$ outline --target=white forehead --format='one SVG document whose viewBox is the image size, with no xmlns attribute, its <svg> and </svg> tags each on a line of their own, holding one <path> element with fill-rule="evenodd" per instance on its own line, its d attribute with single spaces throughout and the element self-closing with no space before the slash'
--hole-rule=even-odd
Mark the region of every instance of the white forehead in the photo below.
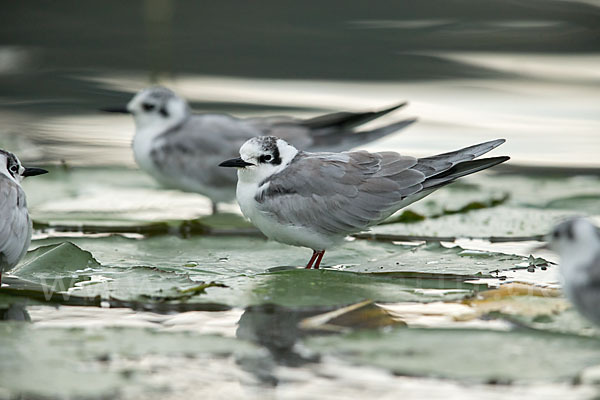
<svg viewBox="0 0 600 400">
<path fill-rule="evenodd" d="M 240 155 L 242 158 L 246 157 L 250 158 L 254 158 L 263 154 L 264 152 L 262 144 L 257 140 L 259 138 L 252 138 L 245 142 L 240 149 Z"/>
<path fill-rule="evenodd" d="M 255 137 L 245 142 L 240 149 L 240 156 L 245 157 L 251 158 L 255 158 L 265 154 L 270 154 L 277 150 L 282 151 L 280 150 L 290 145 L 281 139 L 273 137 Z"/>
</svg>

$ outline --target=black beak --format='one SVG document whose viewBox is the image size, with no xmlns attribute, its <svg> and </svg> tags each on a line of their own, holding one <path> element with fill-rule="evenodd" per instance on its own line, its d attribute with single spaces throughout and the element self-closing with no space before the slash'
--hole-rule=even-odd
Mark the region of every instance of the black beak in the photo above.
<svg viewBox="0 0 600 400">
<path fill-rule="evenodd" d="M 44 169 L 40 168 L 31 167 L 29 168 L 25 168 L 25 169 L 22 175 L 23 177 L 27 177 L 39 175 L 48 173 L 48 171 Z"/>
<path fill-rule="evenodd" d="M 239 158 L 236 158 L 224 161 L 223 162 L 219 164 L 219 166 L 224 167 L 229 167 L 244 168 L 248 166 L 254 165 L 254 164 L 246 162 L 241 158 L 237 157 Z"/>
<path fill-rule="evenodd" d="M 101 108 L 100 111 L 108 112 L 113 113 L 117 113 L 130 114 L 130 111 L 125 107 L 108 107 L 106 108 Z"/>
</svg>

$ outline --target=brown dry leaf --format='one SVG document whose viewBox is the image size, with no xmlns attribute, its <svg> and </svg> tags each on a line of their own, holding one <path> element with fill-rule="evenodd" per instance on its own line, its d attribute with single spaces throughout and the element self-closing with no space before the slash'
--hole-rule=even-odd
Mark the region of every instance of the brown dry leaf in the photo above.
<svg viewBox="0 0 600 400">
<path fill-rule="evenodd" d="M 389 326 L 405 325 L 405 323 L 397 318 L 393 317 L 390 313 L 370 300 L 361 302 L 329 312 L 304 319 L 299 324 L 299 328 L 307 330 L 316 330 L 336 332 L 343 332 L 352 329 L 371 329 Z"/>
<path fill-rule="evenodd" d="M 504 314 L 530 316 L 549 315 L 560 313 L 570 307 L 568 302 L 562 297 L 560 290 L 551 288 L 544 288 L 528 284 L 518 283 L 503 284 L 500 288 L 479 293 L 475 298 L 463 300 L 463 303 L 477 310 L 478 315 L 494 312 L 499 312 Z"/>
<path fill-rule="evenodd" d="M 498 299 L 510 296 L 529 296 L 552 297 L 561 297 L 561 291 L 553 288 L 546 288 L 524 283 L 518 283 L 508 283 L 500 286 L 499 288 L 485 291 L 478 294 L 477 299 L 483 298 L 484 299 Z"/>
</svg>

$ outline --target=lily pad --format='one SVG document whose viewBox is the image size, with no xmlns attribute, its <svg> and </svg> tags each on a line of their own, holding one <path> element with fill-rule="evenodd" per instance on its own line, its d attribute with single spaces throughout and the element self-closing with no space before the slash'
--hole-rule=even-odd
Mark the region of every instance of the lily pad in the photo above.
<svg viewBox="0 0 600 400">
<path fill-rule="evenodd" d="M 599 364 L 600 350 L 597 339 L 577 336 L 540 332 L 532 332 L 527 330 L 506 332 L 463 329 L 431 329 L 399 328 L 388 331 L 362 331 L 334 337 L 330 336 L 309 338 L 303 342 L 310 349 L 358 363 L 381 367 L 401 375 L 449 378 L 470 382 L 516 382 L 520 383 L 541 381 L 572 382 L 584 368 Z"/>
<path fill-rule="evenodd" d="M 389 302 L 412 301 L 457 300 L 488 287 L 485 283 L 473 284 L 466 281 L 492 276 L 491 271 L 509 269 L 527 260 L 523 257 L 487 252 L 469 252 L 457 246 L 448 248 L 437 243 L 409 245 L 363 241 L 348 242 L 341 247 L 327 253 L 325 262 L 341 263 L 332 269 L 308 270 L 292 267 L 305 264 L 308 251 L 256 238 L 240 237 L 153 237 L 142 240 L 113 236 L 96 238 L 71 238 L 82 250 L 57 238 L 35 241 L 46 249 L 66 251 L 94 260 L 92 265 L 81 265 L 52 275 L 62 286 L 54 286 L 56 290 L 80 297 L 127 302 L 202 302 L 239 307 L 256 304 L 272 303 L 294 307 L 313 305 L 346 305 L 365 300 Z M 39 269 L 25 265 L 14 273 L 23 280 L 49 279 L 43 266 Z M 200 285 L 204 290 L 191 293 Z M 274 268 L 291 264 L 292 268 Z M 67 285 L 61 278 L 70 279 Z"/>
<path fill-rule="evenodd" d="M 97 398 L 116 397 L 126 385 L 129 391 L 142 393 L 150 388 L 160 389 L 153 381 L 152 374 L 146 374 L 143 360 L 160 368 L 160 359 L 169 359 L 173 364 L 179 359 L 197 358 L 206 362 L 216 358 L 241 357 L 263 357 L 259 349 L 245 341 L 210 335 L 199 335 L 186 332 L 159 332 L 149 329 L 115 328 L 90 330 L 80 329 L 35 329 L 31 325 L 19 323 L 2 323 L 0 327 L 0 388 L 14 395 L 45 397 L 74 397 Z"/>
<path fill-rule="evenodd" d="M 539 237 L 548 233 L 556 223 L 566 218 L 584 215 L 578 209 L 568 210 L 562 210 L 540 209 L 528 207 L 499 206 L 499 207 L 476 210 L 461 214 L 455 214 L 408 224 L 387 224 L 373 227 L 372 231 L 379 234 L 392 234 L 410 236 L 481 238 L 502 237 Z"/>
<path fill-rule="evenodd" d="M 70 275 L 80 270 L 99 268 L 101 265 L 94 258 L 92 254 L 88 251 L 83 250 L 70 242 L 65 241 L 56 244 L 41 246 L 33 250 L 28 252 L 17 268 L 11 272 L 15 275 L 31 277 L 47 276 L 58 277 Z"/>
</svg>

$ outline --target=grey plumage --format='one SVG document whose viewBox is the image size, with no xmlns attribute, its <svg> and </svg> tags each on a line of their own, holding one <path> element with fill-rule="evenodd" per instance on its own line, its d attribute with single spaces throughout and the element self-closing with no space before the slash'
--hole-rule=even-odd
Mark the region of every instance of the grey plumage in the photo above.
<svg viewBox="0 0 600 400">
<path fill-rule="evenodd" d="M 562 287 L 567 297 L 581 314 L 596 324 L 600 325 L 600 230 L 589 221 L 583 218 L 572 218 L 558 224 L 548 238 L 549 245 L 542 247 L 557 251 L 560 255 L 560 267 Z"/>
<path fill-rule="evenodd" d="M 0 286 L 2 282 L 2 273 L 13 268 L 25 254 L 29 246 L 32 232 L 32 225 L 28 212 L 25 194 L 20 185 L 21 181 L 26 177 L 47 173 L 48 171 L 38 168 L 24 168 L 14 154 L 0 149 Z"/>
<path fill-rule="evenodd" d="M 0 175 L 0 219 L 0 273 L 5 272 L 13 268 L 26 253 L 30 242 L 32 233 L 31 222 L 27 209 L 27 204 L 25 194 L 20 186 L 3 175 Z"/>
<path fill-rule="evenodd" d="M 446 185 L 461 177 L 506 161 L 509 157 L 499 157 L 470 161 L 502 144 L 505 140 L 495 140 L 452 152 L 420 159 L 391 152 L 370 153 L 365 151 L 341 153 L 313 153 L 299 152 L 288 166 L 280 172 L 271 176 L 259 184 L 264 190 L 257 193 L 255 199 L 261 211 L 271 214 L 279 223 L 308 227 L 322 234 L 344 235 L 360 231 L 377 224 L 399 209 L 423 197 L 439 187 Z"/>
<path fill-rule="evenodd" d="M 474 159 L 502 144 L 504 140 L 495 140 L 455 151 L 421 159 L 392 152 L 371 153 L 364 151 L 333 153 L 312 153 L 300 151 L 283 140 L 273 137 L 256 137 L 246 142 L 240 149 L 240 157 L 224 161 L 219 165 L 223 167 L 234 167 L 238 169 L 237 199 L 243 214 L 253 222 L 267 237 L 284 243 L 313 249 L 313 255 L 305 268 L 318 268 L 326 249 L 342 241 L 346 235 L 364 230 L 379 223 L 396 211 L 463 176 L 485 169 L 506 161 L 508 157 Z"/>
<path fill-rule="evenodd" d="M 223 159 L 235 156 L 244 142 L 255 136 L 269 136 L 275 133 L 296 147 L 316 150 L 346 148 L 361 144 L 384 136 L 408 125 L 414 121 L 403 121 L 372 131 L 349 135 L 338 131 L 325 135 L 320 135 L 297 124 L 273 123 L 266 121 L 253 121 L 248 125 L 249 121 L 223 115 L 198 115 L 187 119 L 175 129 L 170 130 L 156 138 L 156 144 L 151 151 L 151 158 L 166 175 L 163 184 L 185 190 L 188 187 L 177 187 L 177 181 L 168 180 L 168 176 L 176 174 L 185 178 L 193 185 L 193 181 L 199 181 L 208 186 L 234 188 L 237 176 L 231 171 L 216 167 Z"/>
<path fill-rule="evenodd" d="M 129 103 L 126 110 L 122 108 L 105 110 L 133 113 L 136 124 L 136 133 L 133 143 L 134 154 L 138 165 L 166 187 L 203 194 L 211 198 L 214 203 L 231 200 L 235 194 L 236 175 L 233 171 L 216 168 L 220 160 L 235 156 L 243 143 L 252 137 L 274 135 L 282 138 L 298 148 L 313 151 L 338 151 L 365 144 L 383 137 L 414 123 L 416 119 L 407 119 L 368 131 L 355 131 L 356 127 L 398 109 L 407 103 L 403 103 L 381 110 L 355 113 L 349 112 L 330 113 L 306 120 L 282 116 L 239 118 L 223 114 L 193 114 L 187 102 L 168 89 L 161 87 L 152 87 L 139 92 Z"/>
<path fill-rule="evenodd" d="M 397 105 L 378 111 L 372 111 L 353 113 L 355 112 L 338 112 L 322 115 L 302 121 L 302 125 L 306 126 L 312 129 L 320 129 L 332 127 L 344 128 L 346 129 L 353 128 L 371 121 L 407 105 L 408 103 L 404 102 Z"/>
<path fill-rule="evenodd" d="M 577 282 L 571 282 L 570 286 L 567 290 L 569 300 L 574 304 L 581 314 L 596 324 L 600 325 L 600 252 L 598 252 L 592 262 L 587 267 L 588 277 L 585 281 Z"/>
</svg>

